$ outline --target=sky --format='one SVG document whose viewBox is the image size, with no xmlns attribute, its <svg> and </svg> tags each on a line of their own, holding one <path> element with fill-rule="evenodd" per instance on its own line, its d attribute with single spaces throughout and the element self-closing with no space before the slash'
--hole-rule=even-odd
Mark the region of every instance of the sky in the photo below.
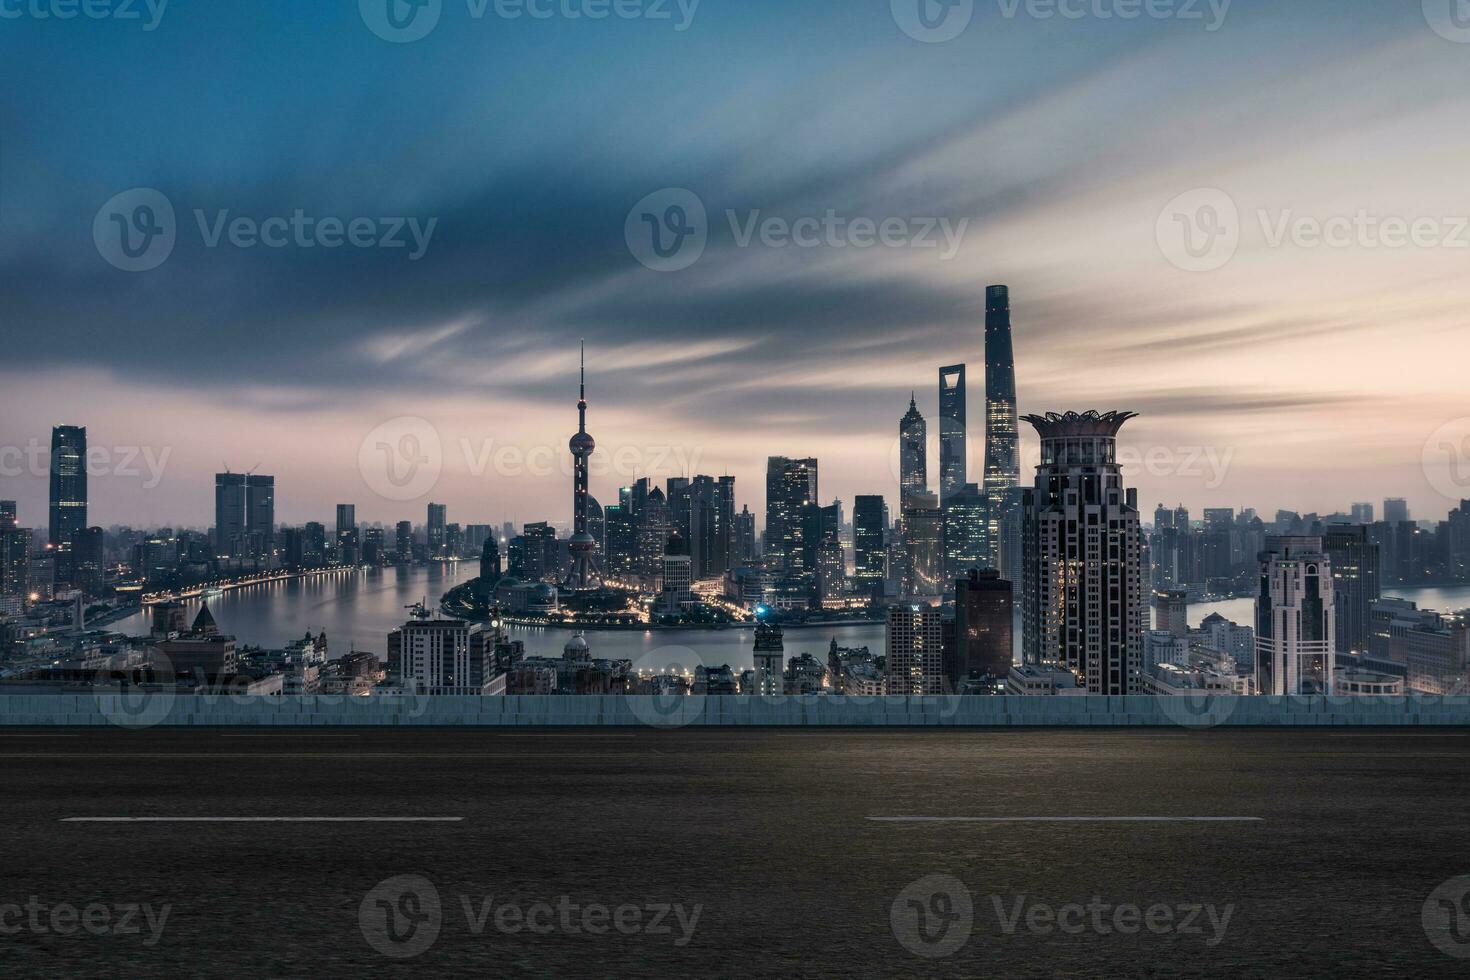
<svg viewBox="0 0 1470 980">
<path fill-rule="evenodd" d="M 570 519 L 578 344 L 586 341 L 594 495 L 608 503 L 636 475 L 735 474 L 738 502 L 762 512 L 767 455 L 819 456 L 822 498 L 897 492 L 897 425 L 912 392 L 933 425 L 939 365 L 969 363 L 970 477 L 979 480 L 983 456 L 983 288 L 1010 286 L 1020 411 L 1119 409 L 1140 412 L 1120 439 L 1141 502 L 1331 512 L 1397 495 L 1430 520 L 1470 493 L 1469 215 L 1470 26 L 1450 18 L 1451 2 L 1111 0 L 893 0 L 421 0 L 262 4 L 106 3 L 67 19 L 65 0 L 0 0 L 0 53 L 11 81 L 0 118 L 0 497 L 19 499 L 22 524 L 45 526 L 46 483 L 34 453 L 57 423 L 86 425 L 94 452 L 90 521 L 143 527 L 211 524 L 213 474 L 227 467 L 275 475 L 279 521 L 331 520 L 336 502 L 355 502 L 360 521 L 421 520 L 431 499 L 461 523 Z"/>
</svg>

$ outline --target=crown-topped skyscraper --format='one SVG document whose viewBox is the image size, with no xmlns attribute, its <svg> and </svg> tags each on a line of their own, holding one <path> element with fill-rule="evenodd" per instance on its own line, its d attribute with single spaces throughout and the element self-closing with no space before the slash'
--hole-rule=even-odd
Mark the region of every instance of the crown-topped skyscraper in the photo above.
<svg viewBox="0 0 1470 980">
<path fill-rule="evenodd" d="M 575 590 L 588 590 L 600 587 L 599 576 L 595 564 L 596 540 L 588 531 L 589 471 L 589 459 L 595 448 L 595 440 L 586 430 L 585 363 L 585 344 L 581 356 L 578 409 L 579 415 L 579 430 L 569 440 L 569 448 L 574 458 L 574 532 L 568 544 L 572 566 L 566 585 Z"/>
</svg>

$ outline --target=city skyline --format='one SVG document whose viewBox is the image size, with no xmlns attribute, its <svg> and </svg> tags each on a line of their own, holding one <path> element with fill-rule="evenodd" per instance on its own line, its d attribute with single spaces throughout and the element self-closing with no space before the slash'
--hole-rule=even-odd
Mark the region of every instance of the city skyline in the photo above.
<svg viewBox="0 0 1470 980">
<path fill-rule="evenodd" d="M 763 8 L 759 26 L 707 4 L 687 30 L 608 22 L 620 45 L 568 24 L 447 25 L 416 45 L 385 45 L 351 11 L 293 11 L 271 26 L 223 9 L 146 32 L 49 36 L 40 23 L 16 22 L 3 43 L 18 70 L 59 91 L 105 72 L 119 100 L 167 109 L 118 126 L 107 99 L 69 98 L 70 118 L 113 152 L 81 154 L 32 101 L 13 106 L 0 135 L 0 300 L 18 324 L 2 379 L 9 393 L 5 445 L 24 445 L 62 421 L 90 427 L 93 445 L 173 449 L 163 485 L 99 481 L 94 506 L 101 522 L 204 524 L 213 473 L 260 463 L 279 478 L 283 521 L 318 520 L 337 499 L 357 499 L 365 519 L 391 521 L 399 512 L 356 492 L 356 448 L 376 424 L 407 414 L 430 419 L 452 448 L 438 494 L 456 512 L 525 521 L 533 502 L 560 493 L 560 476 L 487 482 L 469 473 L 458 441 L 561 446 L 566 351 L 582 336 L 601 353 L 598 438 L 606 446 L 676 445 L 755 487 L 767 455 L 821 457 L 831 494 L 887 493 L 892 418 L 911 388 L 930 419 L 937 366 L 982 363 L 983 283 L 1008 282 L 1013 290 L 1019 403 L 1024 412 L 1119 406 L 1142 413 L 1125 444 L 1232 454 L 1227 482 L 1143 475 L 1133 481 L 1145 502 L 1335 510 L 1337 484 L 1363 500 L 1406 495 L 1417 512 L 1437 510 L 1441 497 L 1422 475 L 1421 454 L 1438 428 L 1467 415 L 1459 390 L 1462 249 L 1272 246 L 1264 230 L 1298 218 L 1454 216 L 1464 208 L 1442 161 L 1462 151 L 1454 93 L 1464 50 L 1431 31 L 1418 9 L 1370 9 L 1344 20 L 1322 2 L 1266 10 L 1238 6 L 1218 30 L 1171 22 L 1008 21 L 987 8 L 960 38 L 930 46 L 903 35 L 881 4 L 861 13 Z M 438 217 L 428 252 L 207 248 L 193 213 L 263 218 L 300 207 L 314 214 Z M 960 250 L 740 247 L 724 212 L 794 219 L 831 210 L 850 216 L 970 219 Z M 97 255 L 91 223 L 110 196 L 156 186 L 178 212 L 179 240 L 168 262 L 148 272 L 123 273 Z M 708 208 L 711 239 L 700 261 L 676 273 L 655 273 L 628 255 L 623 221 L 642 196 L 688 187 Z M 1172 198 L 1218 187 L 1239 207 L 1244 233 L 1234 260 L 1211 272 L 1186 272 L 1161 255 L 1155 226 Z M 255 70 L 264 90 L 248 105 L 190 66 L 199 32 L 236 38 L 233 66 L 248 69 L 289 37 L 288 26 L 319 40 L 291 86 Z M 482 101 L 485 64 L 519 79 L 540 55 L 627 73 L 656 50 L 660 84 L 643 84 L 637 114 L 572 71 L 547 91 Z M 301 116 L 273 112 L 304 85 L 335 123 L 302 145 Z M 529 126 L 573 86 L 583 100 L 569 125 Z M 772 38 L 811 32 L 844 38 L 843 57 Z M 126 70 L 143 61 L 192 83 L 163 90 Z M 666 133 L 686 131 L 702 96 L 718 121 L 667 145 Z M 45 498 L 30 474 L 10 492 L 29 515 Z M 209 119 L 229 103 L 231 126 L 199 130 L 167 119 Z M 925 107 L 925 112 L 852 112 L 863 103 Z M 759 36 L 760 59 L 720 59 Z M 516 40 L 531 26 L 549 47 L 537 55 Z M 620 482 L 592 475 L 592 494 L 605 501 Z M 1437 133 L 1435 141 L 1400 139 L 1404 125 Z M 745 97 L 768 106 L 757 119 L 735 109 Z M 1322 45 L 1306 53 L 1290 40 L 1306 30 Z M 1241 50 L 1257 70 L 1239 79 Z M 969 432 L 983 431 L 971 396 Z"/>
</svg>

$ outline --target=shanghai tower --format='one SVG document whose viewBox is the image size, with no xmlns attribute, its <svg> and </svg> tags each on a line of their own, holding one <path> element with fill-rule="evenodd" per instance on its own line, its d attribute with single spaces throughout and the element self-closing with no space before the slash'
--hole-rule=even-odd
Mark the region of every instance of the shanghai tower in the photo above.
<svg viewBox="0 0 1470 980">
<path fill-rule="evenodd" d="M 1019 479 L 1018 415 L 1008 289 L 1006 285 L 991 285 L 986 290 L 985 347 L 986 359 L 986 450 L 983 488 L 989 511 L 990 539 L 993 544 L 992 563 L 998 568 L 1006 568 L 1016 556 L 1004 555 L 1002 530 L 1007 511 L 1013 504 Z"/>
</svg>

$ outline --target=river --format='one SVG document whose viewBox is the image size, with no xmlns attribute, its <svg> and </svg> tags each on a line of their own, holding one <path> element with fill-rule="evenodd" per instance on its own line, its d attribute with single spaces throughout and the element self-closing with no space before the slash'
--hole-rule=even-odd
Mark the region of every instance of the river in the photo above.
<svg viewBox="0 0 1470 980">
<path fill-rule="evenodd" d="M 222 631 L 236 636 L 240 643 L 277 648 L 309 631 L 326 631 L 333 658 L 357 648 L 385 656 L 387 632 L 407 620 L 407 607 L 422 600 L 435 609 L 442 593 L 476 576 L 478 564 L 467 562 L 362 570 L 355 573 L 263 584 L 232 590 L 207 601 Z M 666 667 L 727 664 L 739 670 L 752 665 L 752 631 L 734 628 L 723 630 L 595 631 L 587 635 L 594 657 L 631 660 L 640 668 L 660 670 Z M 806 652 L 825 660 L 827 647 L 834 636 L 840 646 L 867 646 L 877 654 L 884 649 L 884 628 L 880 625 L 791 628 L 785 634 L 786 657 Z M 1390 589 L 1384 593 L 1417 601 L 1421 607 L 1446 611 L 1470 607 L 1470 585 L 1444 588 Z M 546 628 L 516 628 L 513 632 L 531 655 L 559 656 L 572 631 Z M 1253 624 L 1252 599 L 1239 599 L 1190 606 L 1190 621 L 1193 626 L 1214 611 L 1245 626 Z M 117 622 L 108 628 L 135 635 L 148 633 L 146 612 Z M 199 601 L 190 601 L 191 617 Z"/>
</svg>

